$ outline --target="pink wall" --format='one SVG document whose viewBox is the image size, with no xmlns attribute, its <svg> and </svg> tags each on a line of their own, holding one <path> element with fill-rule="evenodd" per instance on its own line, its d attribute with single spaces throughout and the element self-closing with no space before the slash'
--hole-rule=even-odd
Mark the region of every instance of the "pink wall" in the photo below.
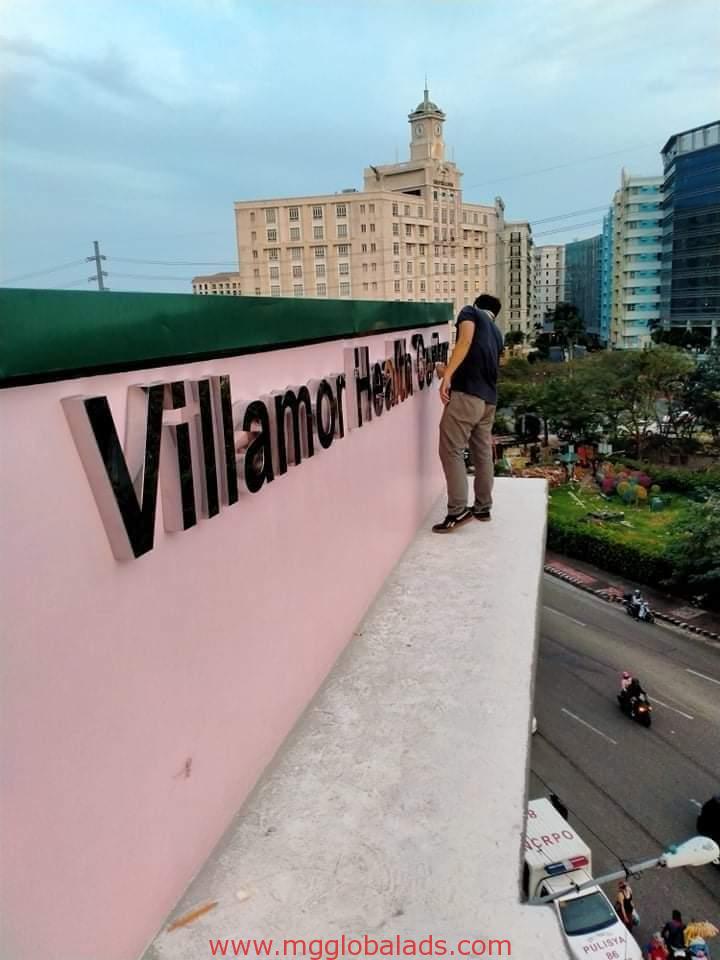
<svg viewBox="0 0 720 960">
<path fill-rule="evenodd" d="M 345 341 L 263 354 L 12 389 L 0 394 L 1 540 L 0 574 L 3 626 L 2 758 L 3 956 L 17 960 L 134 960 L 146 946 L 309 701 L 443 486 L 435 448 L 440 406 L 436 383 L 359 429 L 262 489 L 184 533 L 165 534 L 159 507 L 154 550 L 125 564 L 115 560 L 60 400 L 74 394 L 107 394 L 121 440 L 124 436 L 126 389 L 140 383 L 230 373 L 234 400 L 246 400 L 343 369 Z M 385 358 L 389 334 L 352 341 L 370 347 L 370 360 Z"/>
</svg>

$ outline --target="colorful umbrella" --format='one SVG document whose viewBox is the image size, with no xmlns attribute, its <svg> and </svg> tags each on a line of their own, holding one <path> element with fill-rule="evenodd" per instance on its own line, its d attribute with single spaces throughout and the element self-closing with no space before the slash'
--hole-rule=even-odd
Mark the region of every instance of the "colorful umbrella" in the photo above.
<svg viewBox="0 0 720 960">
<path fill-rule="evenodd" d="M 694 921 L 687 925 L 685 932 L 685 936 L 686 946 L 693 938 L 700 938 L 707 939 L 717 936 L 720 931 L 715 925 L 708 921 Z"/>
</svg>

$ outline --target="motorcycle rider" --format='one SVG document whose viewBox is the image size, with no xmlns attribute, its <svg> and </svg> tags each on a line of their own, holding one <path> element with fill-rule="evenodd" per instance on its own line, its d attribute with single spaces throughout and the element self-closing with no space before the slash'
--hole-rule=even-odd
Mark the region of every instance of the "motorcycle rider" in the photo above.
<svg viewBox="0 0 720 960">
<path fill-rule="evenodd" d="M 632 706 L 633 700 L 637 700 L 644 691 L 637 677 L 631 677 L 628 684 L 621 692 L 620 696 L 621 704 Z M 623 676 L 623 683 L 625 678 Z"/>
<path fill-rule="evenodd" d="M 621 678 L 621 694 L 625 694 L 627 690 L 631 683 L 632 679 L 631 675 L 628 671 L 623 671 Z"/>
</svg>

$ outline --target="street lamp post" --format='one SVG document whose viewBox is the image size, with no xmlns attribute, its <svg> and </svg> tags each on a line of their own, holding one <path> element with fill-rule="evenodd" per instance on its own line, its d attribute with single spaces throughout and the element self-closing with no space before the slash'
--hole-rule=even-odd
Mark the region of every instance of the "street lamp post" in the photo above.
<svg viewBox="0 0 720 960">
<path fill-rule="evenodd" d="M 716 842 L 707 837 L 695 836 L 677 845 L 672 845 L 658 857 L 640 862 L 625 869 L 569 887 L 559 892 L 529 899 L 530 904 L 544 904 L 583 890 L 587 888 L 638 875 L 646 870 L 658 867 L 672 868 L 690 866 L 700 866 L 717 861 L 720 857 L 720 848 Z"/>
</svg>

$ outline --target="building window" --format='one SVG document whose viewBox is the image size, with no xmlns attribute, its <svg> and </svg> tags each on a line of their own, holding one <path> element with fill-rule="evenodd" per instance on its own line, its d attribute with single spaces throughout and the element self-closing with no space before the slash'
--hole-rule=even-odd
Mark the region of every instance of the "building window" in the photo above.
<svg viewBox="0 0 720 960">
<path fill-rule="evenodd" d="M 326 283 L 322 282 L 317 284 L 316 289 L 318 296 L 327 296 L 327 288 Z"/>
<path fill-rule="evenodd" d="M 345 204 L 336 205 L 336 216 L 339 218 L 343 218 L 347 216 L 347 209 Z"/>
<path fill-rule="evenodd" d="M 360 204 L 360 214 L 364 215 L 366 211 L 366 206 L 363 202 L 363 204 Z"/>
<path fill-rule="evenodd" d="M 364 291 L 368 291 L 369 289 L 369 284 L 368 282 L 364 282 L 363 285 L 363 289 Z"/>
<path fill-rule="evenodd" d="M 370 232 L 376 232 L 376 225 L 373 221 L 373 223 L 370 223 Z"/>
<path fill-rule="evenodd" d="M 268 250 L 268 260 L 279 260 L 279 248 L 272 248 Z"/>
<path fill-rule="evenodd" d="M 378 281 L 373 281 L 371 285 L 372 290 L 376 291 L 378 287 L 377 282 Z"/>
<path fill-rule="evenodd" d="M 315 257 L 319 259 L 326 257 L 326 248 L 323 246 L 314 248 Z"/>
<path fill-rule="evenodd" d="M 326 277 L 326 265 L 323 263 L 318 263 L 315 268 L 316 277 Z"/>
<path fill-rule="evenodd" d="M 396 236 L 398 236 L 400 232 L 399 230 L 399 226 L 400 226 L 398 222 L 393 222 L 392 227 L 392 234 Z"/>
<path fill-rule="evenodd" d="M 300 241 L 300 227 L 290 227 L 290 241 Z"/>
<path fill-rule="evenodd" d="M 289 221 L 299 221 L 299 207 L 289 207 Z"/>
<path fill-rule="evenodd" d="M 408 294 L 413 292 L 413 280 L 408 278 L 407 283 L 407 290 Z"/>
<path fill-rule="evenodd" d="M 279 266 L 271 266 L 269 271 L 270 279 L 273 280 L 279 280 Z"/>
<path fill-rule="evenodd" d="M 312 209 L 312 213 L 313 219 L 319 220 L 323 218 L 323 208 L 320 206 L 314 206 Z"/>
<path fill-rule="evenodd" d="M 341 262 L 338 266 L 338 272 L 340 276 L 349 276 L 349 263 L 345 262 Z"/>
<path fill-rule="evenodd" d="M 418 212 L 417 214 L 418 218 L 424 218 L 424 206 L 418 206 Z"/>
<path fill-rule="evenodd" d="M 301 247 L 292 247 L 291 250 L 291 258 L 294 260 L 302 260 L 303 248 Z"/>
<path fill-rule="evenodd" d="M 467 281 L 464 281 L 464 292 L 468 292 L 469 290 L 469 281 L 465 280 Z"/>
<path fill-rule="evenodd" d="M 293 295 L 296 297 L 303 297 L 304 293 L 304 289 L 302 284 L 293 284 Z"/>
<path fill-rule="evenodd" d="M 273 228 L 267 230 L 267 242 L 277 242 L 278 237 L 277 236 L 277 229 Z"/>
<path fill-rule="evenodd" d="M 348 229 L 347 224 L 343 223 L 337 225 L 337 238 L 344 238 L 348 236 Z"/>
<path fill-rule="evenodd" d="M 362 234 L 367 232 L 367 224 L 363 223 L 362 223 L 360 229 Z"/>
<path fill-rule="evenodd" d="M 371 265 L 371 272 L 376 272 L 377 268 L 377 264 L 376 262 L 372 262 Z"/>
<path fill-rule="evenodd" d="M 401 281 L 397 280 L 395 281 L 394 282 L 394 290 L 397 294 L 401 292 Z"/>
<path fill-rule="evenodd" d="M 362 265 L 362 271 L 363 273 L 367 273 L 368 271 L 368 263 L 366 262 L 365 261 Z"/>
<path fill-rule="evenodd" d="M 400 250 L 400 246 L 399 242 L 394 242 L 393 245 L 393 255 L 395 256 L 399 256 Z"/>
<path fill-rule="evenodd" d="M 399 207 L 398 203 L 393 203 L 392 206 L 392 215 L 394 216 L 398 216 L 399 214 Z"/>
<path fill-rule="evenodd" d="M 421 279 L 420 284 L 420 291 L 421 293 L 426 291 L 426 281 Z"/>
<path fill-rule="evenodd" d="M 367 253 L 368 251 L 368 247 L 367 243 L 362 243 L 361 248 L 361 252 L 363 253 Z"/>
<path fill-rule="evenodd" d="M 292 268 L 292 274 L 293 278 L 302 278 L 302 266 L 298 265 L 294 265 Z"/>
<path fill-rule="evenodd" d="M 412 235 L 412 225 L 410 224 L 406 224 L 405 227 L 405 233 L 407 237 L 413 236 Z"/>
<path fill-rule="evenodd" d="M 376 243 L 372 242 L 370 245 L 370 252 L 372 253 L 376 252 Z"/>
<path fill-rule="evenodd" d="M 260 271 L 259 267 L 255 267 L 253 272 L 255 278 L 259 278 L 260 276 Z"/>
<path fill-rule="evenodd" d="M 271 285 L 271 297 L 281 297 L 281 289 L 280 285 Z"/>
<path fill-rule="evenodd" d="M 412 274 L 413 272 L 413 262 L 409 260 L 406 264 L 406 270 L 407 274 Z"/>
<path fill-rule="evenodd" d="M 374 203 L 370 203 L 369 206 L 369 212 L 370 214 L 374 214 L 375 212 L 375 205 Z"/>
<path fill-rule="evenodd" d="M 345 281 L 340 283 L 339 288 L 340 296 L 350 296 L 350 282 Z"/>
<path fill-rule="evenodd" d="M 250 221 L 251 223 L 255 223 L 255 218 L 256 216 L 255 211 L 251 211 L 250 214 Z"/>
<path fill-rule="evenodd" d="M 419 236 L 422 238 L 426 237 L 425 236 L 425 226 L 423 225 L 419 225 Z"/>
<path fill-rule="evenodd" d="M 313 226 L 313 240 L 324 240 L 324 228 L 321 226 Z"/>
<path fill-rule="evenodd" d="M 345 257 L 349 256 L 349 245 L 344 244 L 337 247 L 337 255 L 340 257 Z"/>
<path fill-rule="evenodd" d="M 394 261 L 393 266 L 393 272 L 399 275 L 400 271 L 400 262 L 398 261 Z"/>
<path fill-rule="evenodd" d="M 272 224 L 276 223 L 276 212 L 274 208 L 269 208 L 265 210 L 265 218 L 266 224 Z"/>
<path fill-rule="evenodd" d="M 257 231 L 252 231 L 251 236 L 251 240 L 252 244 L 255 244 L 257 240 Z"/>
<path fill-rule="evenodd" d="M 261 296 L 261 288 L 257 287 L 255 289 L 255 296 Z"/>
</svg>

